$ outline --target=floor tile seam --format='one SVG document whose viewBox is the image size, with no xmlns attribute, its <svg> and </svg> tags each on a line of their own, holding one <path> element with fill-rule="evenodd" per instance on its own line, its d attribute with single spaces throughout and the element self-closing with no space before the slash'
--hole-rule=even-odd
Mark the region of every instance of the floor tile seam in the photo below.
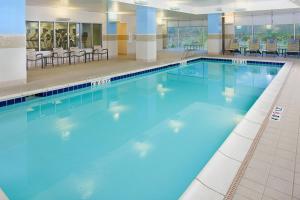
<svg viewBox="0 0 300 200">
<path fill-rule="evenodd" d="M 296 151 L 295 158 L 294 169 L 293 184 L 292 192 L 292 196 L 294 196 L 294 192 L 295 180 L 296 172 L 297 160 L 297 156 L 299 141 L 299 130 L 300 118 L 299 116 L 298 123 L 298 133 L 297 140 Z"/>
</svg>

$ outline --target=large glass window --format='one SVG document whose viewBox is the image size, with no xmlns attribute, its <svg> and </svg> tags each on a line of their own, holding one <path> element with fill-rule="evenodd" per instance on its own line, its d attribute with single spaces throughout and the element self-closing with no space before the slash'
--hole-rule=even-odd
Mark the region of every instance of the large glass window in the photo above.
<svg viewBox="0 0 300 200">
<path fill-rule="evenodd" d="M 91 48 L 95 45 L 102 45 L 102 24 L 91 24 L 85 23 L 83 24 L 71 22 L 72 23 L 64 22 L 36 22 L 26 21 L 26 45 L 27 49 L 34 49 L 44 51 L 51 51 L 54 47 L 67 49 L 70 47 Z"/>
<path fill-rule="evenodd" d="M 60 22 L 62 23 L 59 22 L 55 23 L 55 29 L 56 47 L 58 48 L 62 47 L 64 49 L 68 49 L 68 23 Z"/>
<path fill-rule="evenodd" d="M 191 45 L 193 44 L 200 45 L 202 49 L 207 49 L 207 26 L 197 26 L 183 25 L 179 25 L 179 23 L 173 22 L 171 22 L 167 29 L 168 33 L 168 48 L 183 48 L 185 44 L 186 45 Z M 184 23 L 188 25 L 188 22 Z"/>
<path fill-rule="evenodd" d="M 288 41 L 291 37 L 292 39 L 294 35 L 294 26 L 291 24 L 286 24 L 284 25 L 258 25 L 254 26 L 254 37 L 260 40 L 262 44 L 262 47 L 264 47 L 267 40 L 270 39 L 276 39 L 277 41 L 278 46 L 283 47 L 287 47 Z"/>
<path fill-rule="evenodd" d="M 300 39 L 300 24 L 296 24 L 295 27 L 295 33 L 296 35 L 295 34 L 296 39 Z"/>
<path fill-rule="evenodd" d="M 179 45 L 178 28 L 179 27 L 168 27 L 168 48 L 177 48 Z"/>
<path fill-rule="evenodd" d="M 93 39 L 92 34 L 92 24 L 87 24 L 85 23 L 81 25 L 81 48 L 92 48 L 92 43 Z"/>
<path fill-rule="evenodd" d="M 206 49 L 207 39 L 207 27 L 180 27 L 178 28 L 179 34 L 179 47 L 184 47 L 184 45 L 189 45 L 193 44 L 200 45 L 202 49 Z"/>
<path fill-rule="evenodd" d="M 242 46 L 248 46 L 249 42 L 248 44 L 249 39 L 252 37 L 252 26 L 235 26 L 235 38 L 237 38 Z"/>
<path fill-rule="evenodd" d="M 44 51 L 48 51 L 53 49 L 54 39 L 54 23 L 52 22 L 41 22 L 40 24 L 41 28 L 40 32 L 41 36 L 40 40 L 41 46 L 41 50 Z"/>
<path fill-rule="evenodd" d="M 39 23 L 37 22 L 28 22 L 30 21 L 26 22 L 26 48 L 29 49 L 34 49 L 38 51 L 39 49 Z"/>
<path fill-rule="evenodd" d="M 93 24 L 93 45 L 102 45 L 102 25 L 100 24 Z"/>
<path fill-rule="evenodd" d="M 79 42 L 80 40 L 79 35 L 80 37 L 80 29 L 79 27 L 81 26 L 77 23 L 70 23 L 69 26 L 69 35 L 70 47 L 78 47 L 80 46 Z"/>
</svg>

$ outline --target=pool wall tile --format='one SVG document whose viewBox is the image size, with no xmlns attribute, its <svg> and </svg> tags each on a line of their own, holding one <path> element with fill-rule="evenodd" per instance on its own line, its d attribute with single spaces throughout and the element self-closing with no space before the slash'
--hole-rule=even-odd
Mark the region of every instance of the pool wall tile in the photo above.
<svg viewBox="0 0 300 200">
<path fill-rule="evenodd" d="M 205 185 L 213 190 L 218 192 L 223 195 L 227 195 L 226 194 L 231 185 L 232 181 L 234 178 L 241 164 L 241 163 L 230 158 L 219 152 L 217 152 L 207 164 L 200 173 L 197 177 L 197 179 L 203 183 Z"/>
<path fill-rule="evenodd" d="M 233 133 L 229 135 L 229 136 L 222 145 L 219 150 L 220 152 L 233 159 L 241 162 L 245 159 L 246 155 L 248 152 L 251 146 L 252 142 L 253 141 L 245 137 L 238 135 L 233 132 Z"/>
<path fill-rule="evenodd" d="M 198 180 L 194 180 L 188 189 L 180 198 L 180 200 L 193 200 L 197 199 L 202 200 L 223 200 L 224 198 L 224 196 L 212 190 L 203 184 L 199 181 Z"/>
</svg>

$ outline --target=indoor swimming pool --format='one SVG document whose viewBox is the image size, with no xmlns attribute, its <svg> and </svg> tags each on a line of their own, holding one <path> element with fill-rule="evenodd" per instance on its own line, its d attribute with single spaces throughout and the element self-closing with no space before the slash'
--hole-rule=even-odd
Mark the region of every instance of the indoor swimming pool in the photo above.
<svg viewBox="0 0 300 200">
<path fill-rule="evenodd" d="M 186 65 L 119 80 L 100 86 L 93 86 L 71 92 L 45 97 L 36 97 L 23 103 L 0 108 L 0 186 L 10 199 L 35 200 L 48 200 L 59 199 L 78 200 L 98 199 L 113 200 L 117 199 L 130 200 L 138 199 L 149 200 L 171 200 L 178 199 L 247 112 L 279 71 L 281 66 L 262 64 L 233 64 L 228 62 L 198 61 Z"/>
</svg>

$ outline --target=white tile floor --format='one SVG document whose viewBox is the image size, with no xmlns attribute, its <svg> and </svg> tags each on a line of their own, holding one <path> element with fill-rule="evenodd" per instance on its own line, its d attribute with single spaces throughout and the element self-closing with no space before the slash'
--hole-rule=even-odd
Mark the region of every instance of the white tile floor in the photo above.
<svg viewBox="0 0 300 200">
<path fill-rule="evenodd" d="M 295 61 L 292 70 L 284 87 L 275 105 L 284 106 L 284 111 L 280 121 L 268 121 L 265 129 L 251 158 L 250 162 L 241 178 L 238 186 L 233 197 L 234 200 L 241 200 L 245 199 L 249 200 L 275 200 L 286 200 L 291 199 L 295 200 L 300 199 L 300 137 L 299 139 L 300 122 L 300 61 Z"/>
</svg>

